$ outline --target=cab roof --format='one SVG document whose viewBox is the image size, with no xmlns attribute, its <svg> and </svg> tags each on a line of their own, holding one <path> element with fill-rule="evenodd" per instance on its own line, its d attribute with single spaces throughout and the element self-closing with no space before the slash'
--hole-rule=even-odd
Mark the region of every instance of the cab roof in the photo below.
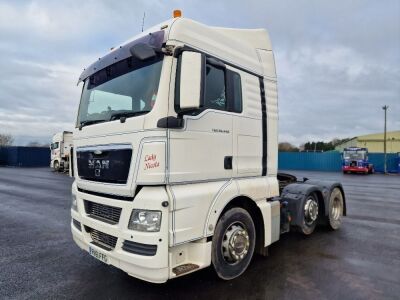
<svg viewBox="0 0 400 300">
<path fill-rule="evenodd" d="M 113 48 L 110 52 L 100 58 L 83 71 L 79 78 L 79 82 L 84 80 L 98 71 L 131 56 L 130 48 L 137 43 L 149 43 L 152 38 L 154 43 L 162 45 L 163 44 L 175 41 L 212 55 L 223 60 L 262 76 L 263 71 L 257 51 L 257 49 L 272 51 L 272 47 L 268 33 L 265 29 L 241 29 L 214 27 L 205 25 L 190 19 L 180 17 L 168 20 L 150 28 L 144 31 L 118 46 Z"/>
</svg>

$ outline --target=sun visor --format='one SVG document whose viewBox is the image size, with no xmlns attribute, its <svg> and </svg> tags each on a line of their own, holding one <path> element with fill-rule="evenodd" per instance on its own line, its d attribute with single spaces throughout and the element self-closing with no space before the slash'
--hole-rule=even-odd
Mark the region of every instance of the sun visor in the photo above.
<svg viewBox="0 0 400 300">
<path fill-rule="evenodd" d="M 101 58 L 97 61 L 92 64 L 82 72 L 79 78 L 78 82 L 79 83 L 95 73 L 115 63 L 132 56 L 131 52 L 130 50 L 132 46 L 139 44 L 145 44 L 150 46 L 156 49 L 161 49 L 162 45 L 164 41 L 164 31 L 162 30 L 160 31 L 154 32 L 129 42 L 119 47 Z"/>
</svg>

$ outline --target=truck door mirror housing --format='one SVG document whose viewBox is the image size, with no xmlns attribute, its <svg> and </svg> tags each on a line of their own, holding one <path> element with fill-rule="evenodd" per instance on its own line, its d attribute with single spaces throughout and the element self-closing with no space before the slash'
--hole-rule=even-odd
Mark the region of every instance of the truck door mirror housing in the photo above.
<svg viewBox="0 0 400 300">
<path fill-rule="evenodd" d="M 180 100 L 180 110 L 196 109 L 200 108 L 201 102 L 202 71 L 203 61 L 203 57 L 201 53 L 186 51 L 184 51 L 181 56 L 180 84 L 179 96 Z"/>
</svg>

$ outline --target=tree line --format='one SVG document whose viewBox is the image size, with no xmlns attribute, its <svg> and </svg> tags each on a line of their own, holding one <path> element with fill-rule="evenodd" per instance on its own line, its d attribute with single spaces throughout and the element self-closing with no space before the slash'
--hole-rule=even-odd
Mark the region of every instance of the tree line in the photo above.
<svg viewBox="0 0 400 300">
<path fill-rule="evenodd" d="M 0 146 L 12 146 L 14 143 L 14 138 L 12 135 L 8 134 L 4 134 L 0 133 Z M 46 144 L 40 143 L 36 141 L 31 141 L 25 146 L 32 147 L 49 147 L 49 144 Z"/>
<path fill-rule="evenodd" d="M 333 140 L 328 142 L 320 141 L 315 142 L 313 141 L 309 141 L 307 142 L 302 144 L 298 147 L 288 142 L 283 142 L 279 143 L 278 150 L 282 152 L 302 152 L 300 151 L 309 152 L 323 152 L 330 151 L 334 150 L 336 146 L 340 144 L 349 140 L 348 138 L 342 139 L 334 138 Z"/>
</svg>

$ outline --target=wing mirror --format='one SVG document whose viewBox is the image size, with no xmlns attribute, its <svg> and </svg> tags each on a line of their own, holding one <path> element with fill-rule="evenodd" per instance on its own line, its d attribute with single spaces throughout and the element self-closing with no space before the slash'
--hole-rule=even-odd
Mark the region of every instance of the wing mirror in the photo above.
<svg viewBox="0 0 400 300">
<path fill-rule="evenodd" d="M 180 84 L 179 96 L 180 100 L 180 109 L 184 110 L 195 109 L 199 108 L 201 104 L 201 94 L 202 76 L 202 72 L 203 58 L 201 53 L 186 51 L 184 51 L 181 56 Z"/>
</svg>

